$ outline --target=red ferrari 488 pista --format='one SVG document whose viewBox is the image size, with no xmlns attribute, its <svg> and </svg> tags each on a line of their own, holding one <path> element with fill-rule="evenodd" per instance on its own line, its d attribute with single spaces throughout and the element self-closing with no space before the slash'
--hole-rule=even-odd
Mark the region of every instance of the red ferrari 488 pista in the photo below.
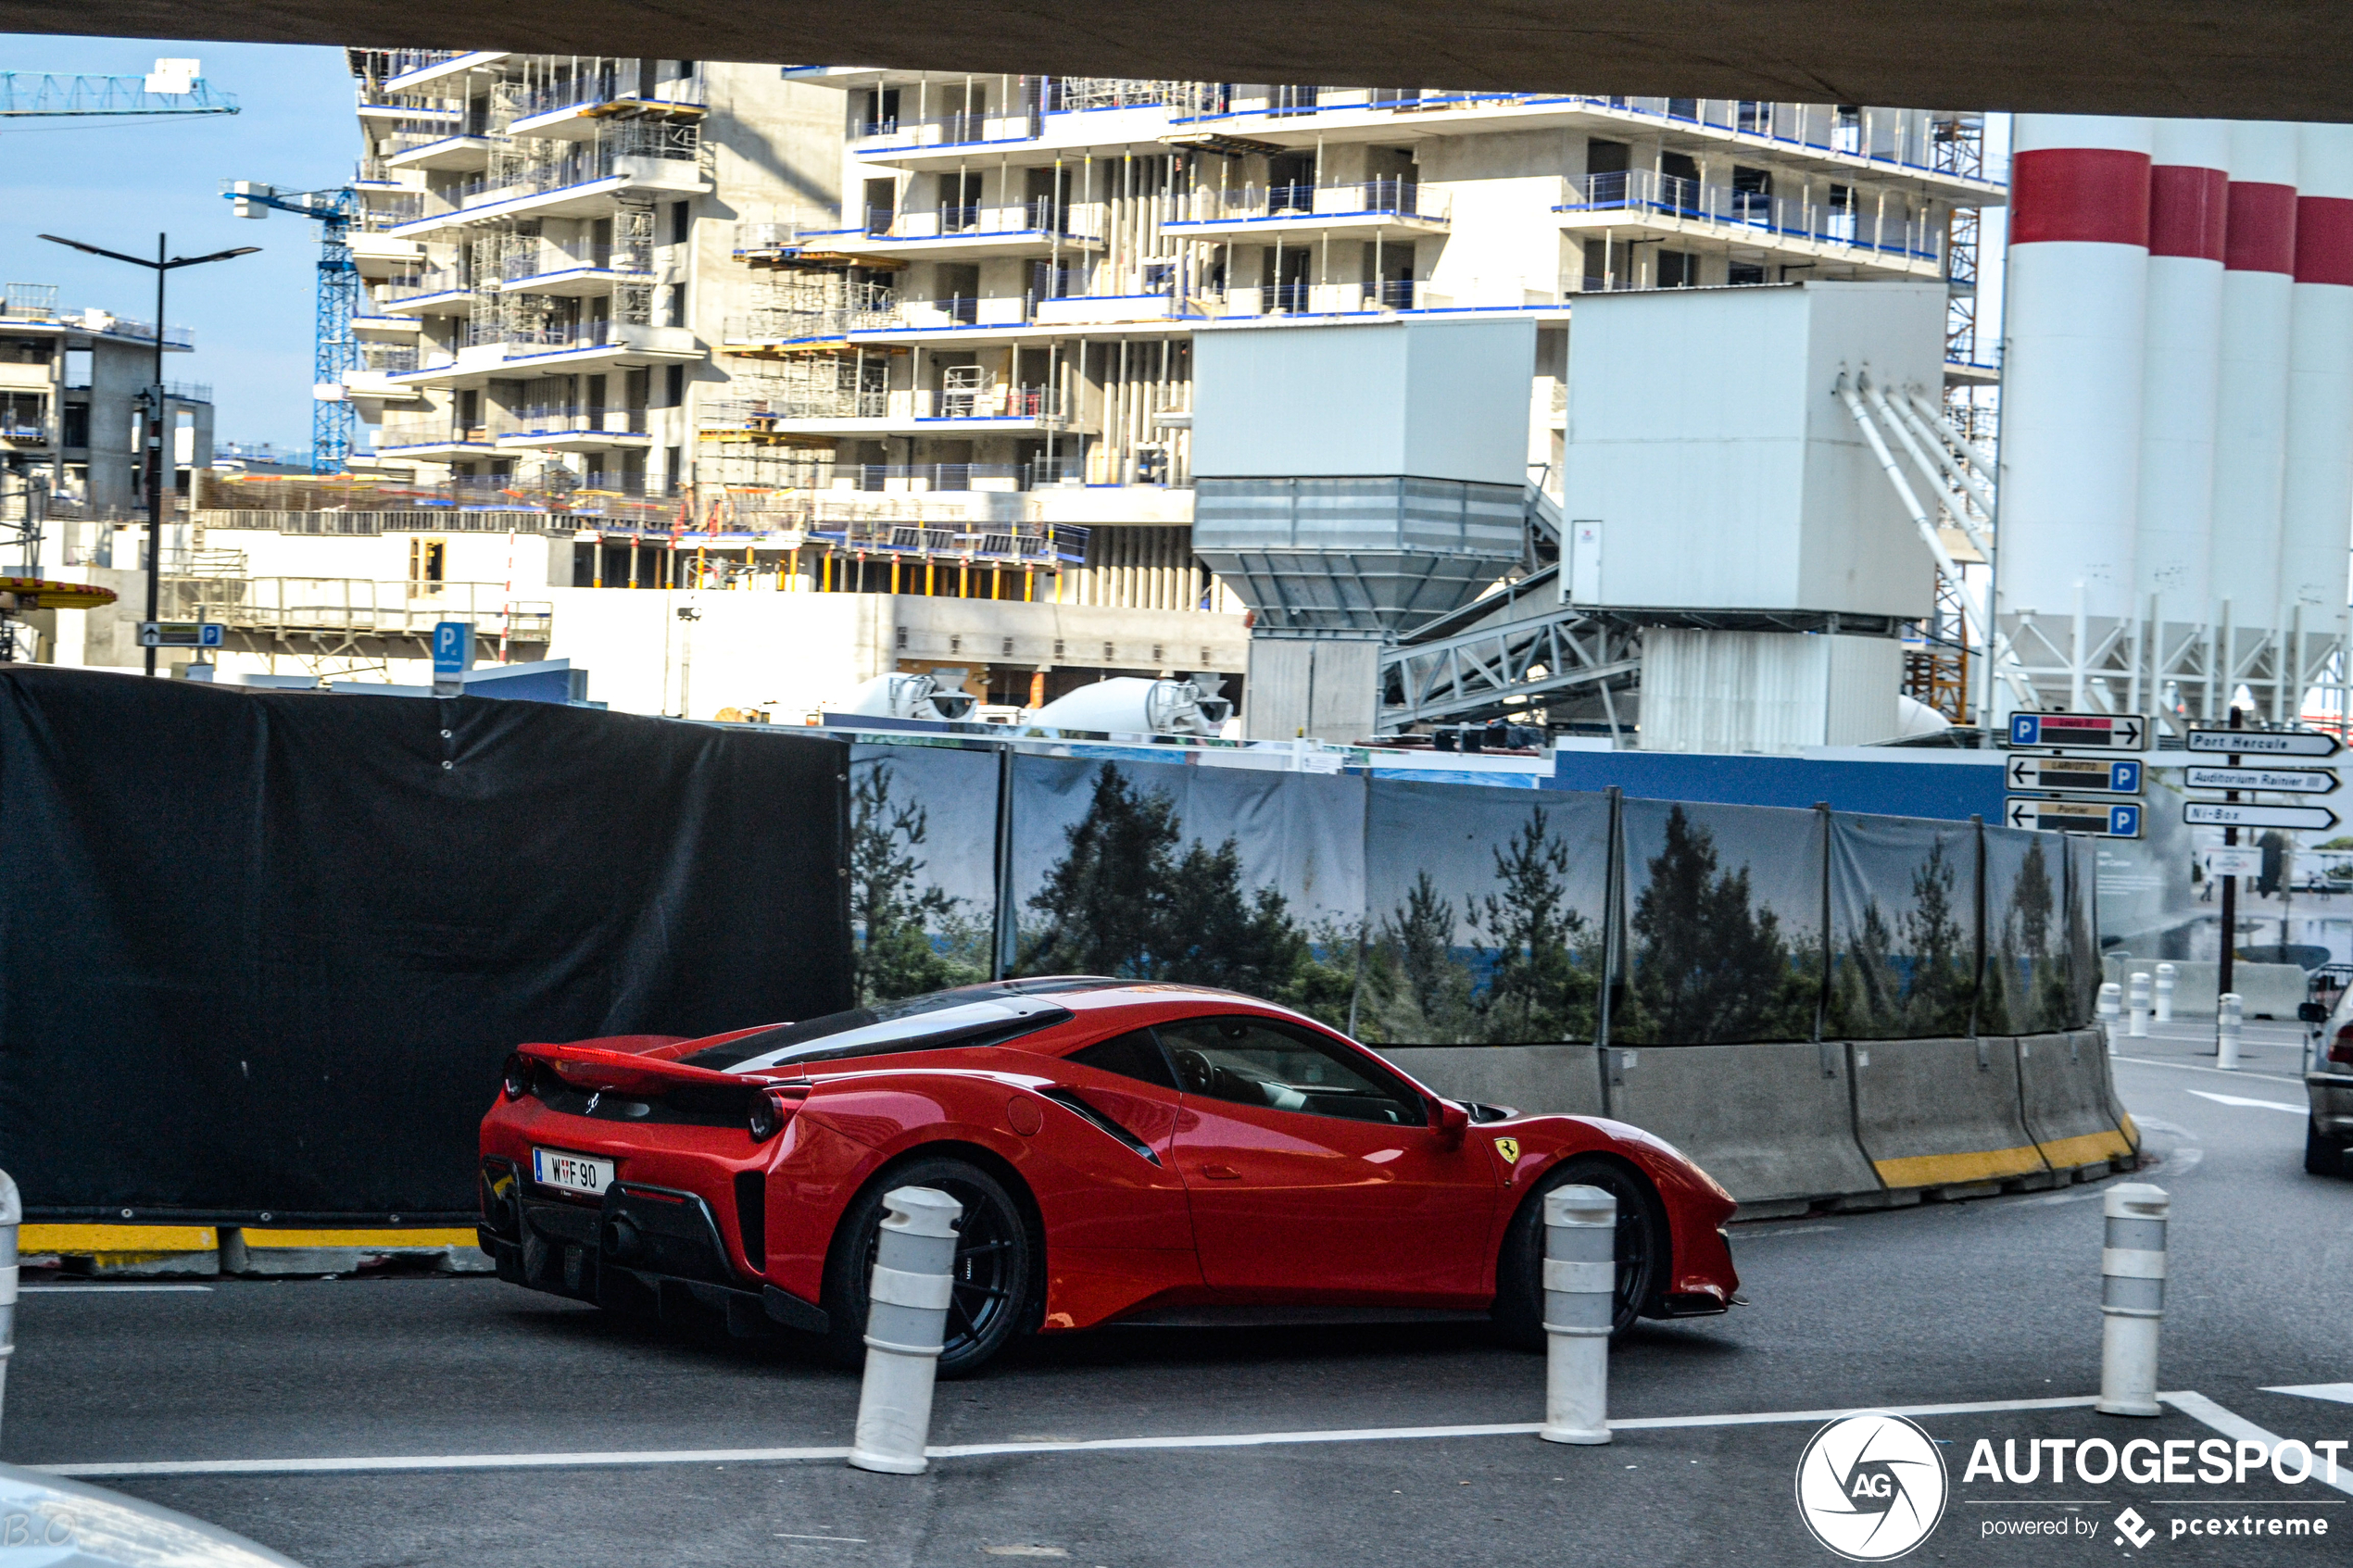
<svg viewBox="0 0 2353 1568">
<path fill-rule="evenodd" d="M 1668 1145 L 1622 1123 L 1448 1102 L 1361 1046 L 1292 1011 L 1232 993 L 1183 985 L 1067 977 L 975 985 L 810 1020 L 694 1039 L 636 1036 L 520 1047 L 481 1129 L 481 1242 L 510 1282 L 666 1319 L 719 1313 L 739 1334 L 782 1325 L 824 1336 L 846 1359 L 862 1354 L 867 1285 L 886 1191 L 912 1184 L 944 1190 L 963 1205 L 943 1374 L 975 1370 L 1016 1336 L 1110 1324 L 1490 1318 L 1511 1338 L 1541 1343 L 1541 1194 L 1567 1182 L 1604 1186 L 1618 1199 L 1617 1323 L 1724 1311 L 1738 1284 L 1721 1225 L 1735 1207 L 1722 1188 Z"/>
</svg>

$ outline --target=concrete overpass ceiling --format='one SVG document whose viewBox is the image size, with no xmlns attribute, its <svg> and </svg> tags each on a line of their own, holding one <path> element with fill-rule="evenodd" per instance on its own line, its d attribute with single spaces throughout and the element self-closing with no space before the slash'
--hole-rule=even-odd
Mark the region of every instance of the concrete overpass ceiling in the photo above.
<svg viewBox="0 0 2353 1568">
<path fill-rule="evenodd" d="M 2353 121 L 2353 8 L 2329 0 L 800 0 L 789 5 L 716 0 L 510 0 L 491 7 L 472 0 L 17 0 L 7 7 L 14 31 L 208 40 L 668 56 L 1136 78 L 1647 94 L 2108 114 Z"/>
</svg>

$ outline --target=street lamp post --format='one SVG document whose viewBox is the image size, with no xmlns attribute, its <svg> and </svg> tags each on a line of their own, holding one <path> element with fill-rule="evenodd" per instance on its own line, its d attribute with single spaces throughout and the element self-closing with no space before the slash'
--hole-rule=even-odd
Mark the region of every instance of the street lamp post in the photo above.
<svg viewBox="0 0 2353 1568">
<path fill-rule="evenodd" d="M 167 257 L 168 237 L 159 232 L 157 257 L 152 260 L 53 235 L 43 234 L 38 237 L 91 254 L 153 270 L 156 279 L 156 312 L 154 325 L 153 383 L 149 391 L 145 438 L 152 462 L 146 467 L 148 514 L 145 621 L 151 623 L 159 619 L 159 592 L 164 491 L 171 471 L 170 455 L 163 450 L 162 427 L 166 403 L 164 368 L 166 278 L 170 270 L 223 260 L 257 252 L 260 247 L 242 246 L 194 257 Z M 157 671 L 157 648 L 145 648 L 145 672 L 151 677 Z"/>
</svg>

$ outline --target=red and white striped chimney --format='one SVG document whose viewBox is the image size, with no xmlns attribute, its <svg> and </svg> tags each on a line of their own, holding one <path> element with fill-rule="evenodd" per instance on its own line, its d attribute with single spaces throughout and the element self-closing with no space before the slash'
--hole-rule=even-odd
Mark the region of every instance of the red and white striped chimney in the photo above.
<svg viewBox="0 0 2353 1568">
<path fill-rule="evenodd" d="M 2229 124 L 2212 119 L 2158 119 L 2154 125 L 2137 533 L 2135 612 L 2145 615 L 2151 596 L 2158 596 L 2158 623 L 2202 623 L 2208 611 L 2208 580 L 2229 158 Z"/>
<path fill-rule="evenodd" d="M 2280 596 L 2308 637 L 2320 633 L 2333 640 L 2344 631 L 2347 617 L 2348 549 L 2353 549 L 2353 125 L 2309 124 L 2298 127 L 2297 205 L 2282 517 Z M 2301 692 L 2292 692 L 2283 712 L 2292 720 L 2300 710 Z"/>
<path fill-rule="evenodd" d="M 2151 121 L 2145 119 L 2020 114 L 2014 119 L 2003 377 L 1999 590 L 2005 618 L 2032 609 L 2047 632 L 2067 624 L 2082 583 L 2083 610 L 2103 627 L 2133 613 L 2149 245 Z"/>
<path fill-rule="evenodd" d="M 2212 530 L 2208 553 L 2209 594 L 2226 603 L 2237 646 L 2232 656 L 2232 670 L 2240 668 L 2250 646 L 2274 624 L 2280 597 L 2279 557 L 2296 220 L 2296 127 L 2288 122 L 2242 121 L 2232 124 L 2219 375 Z M 2230 693 L 2218 692 L 2217 712 Z"/>
</svg>

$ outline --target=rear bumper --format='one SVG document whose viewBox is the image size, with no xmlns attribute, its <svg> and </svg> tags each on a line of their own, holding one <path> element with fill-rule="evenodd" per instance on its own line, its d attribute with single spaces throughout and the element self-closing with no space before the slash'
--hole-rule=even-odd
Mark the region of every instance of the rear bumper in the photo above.
<svg viewBox="0 0 2353 1568">
<path fill-rule="evenodd" d="M 721 1315 L 730 1332 L 745 1337 L 763 1333 L 773 1324 L 820 1334 L 828 1331 L 828 1315 L 818 1306 L 764 1281 L 746 1278 L 731 1266 L 710 1208 L 698 1194 L 619 1181 L 607 1188 L 599 1206 L 536 1198 L 511 1161 L 492 1156 L 481 1161 L 479 1241 L 502 1280 L 619 1311 L 657 1314 L 669 1323 Z"/>
<path fill-rule="evenodd" d="M 2353 1073 L 2309 1073 L 2306 1078 L 2313 1123 L 2323 1135 L 2331 1137 L 2353 1139 Z"/>
</svg>

